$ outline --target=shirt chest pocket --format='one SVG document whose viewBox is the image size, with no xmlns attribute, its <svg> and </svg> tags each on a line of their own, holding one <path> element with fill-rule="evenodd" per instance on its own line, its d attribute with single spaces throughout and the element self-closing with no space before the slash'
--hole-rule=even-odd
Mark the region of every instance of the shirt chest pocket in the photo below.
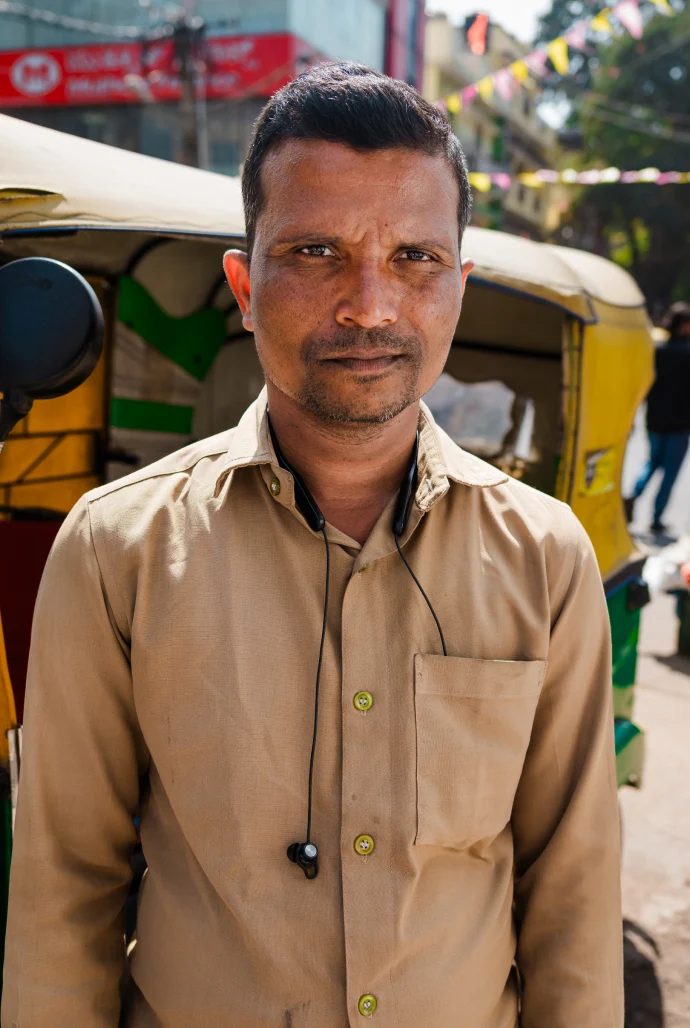
<svg viewBox="0 0 690 1028">
<path fill-rule="evenodd" d="M 545 661 L 500 661 L 416 654 L 415 659 L 415 706 L 417 749 L 417 845 L 426 845 L 465 848 L 483 839 L 498 836 L 510 819 L 514 799 L 530 738 L 537 703 L 546 667 Z"/>
</svg>

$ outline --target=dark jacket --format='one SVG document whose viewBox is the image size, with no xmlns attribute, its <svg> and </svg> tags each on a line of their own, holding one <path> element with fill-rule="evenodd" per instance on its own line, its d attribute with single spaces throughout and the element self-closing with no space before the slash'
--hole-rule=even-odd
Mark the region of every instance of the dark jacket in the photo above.
<svg viewBox="0 0 690 1028">
<path fill-rule="evenodd" d="M 690 338 L 670 338 L 666 343 L 657 348 L 655 357 L 656 371 L 656 380 L 649 394 L 647 404 L 647 427 L 650 432 L 664 434 L 690 432 Z"/>
</svg>

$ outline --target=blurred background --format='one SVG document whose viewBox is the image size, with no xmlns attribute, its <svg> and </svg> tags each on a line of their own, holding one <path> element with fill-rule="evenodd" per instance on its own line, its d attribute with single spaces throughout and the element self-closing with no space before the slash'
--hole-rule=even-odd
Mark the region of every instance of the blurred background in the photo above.
<svg viewBox="0 0 690 1028">
<path fill-rule="evenodd" d="M 467 156 L 475 198 L 474 226 L 606 257 L 632 276 L 645 298 L 666 381 L 656 407 L 681 411 L 663 426 L 648 420 L 644 405 L 638 412 L 625 457 L 622 491 L 637 551 L 648 558 L 652 602 L 643 610 L 638 646 L 636 717 L 645 728 L 647 750 L 643 788 L 621 790 L 624 880 L 627 1028 L 678 1028 L 690 1026 L 690 611 L 679 569 L 690 564 L 690 462 L 685 459 L 690 429 L 690 371 L 675 355 L 690 344 L 690 309 L 676 306 L 690 303 L 690 6 L 679 0 L 625 0 L 605 6 L 603 0 L 490 0 L 480 8 L 465 0 L 191 0 L 178 4 L 149 0 L 0 0 L 0 112 L 21 120 L 130 151 L 231 176 L 239 175 L 257 115 L 271 93 L 309 66 L 325 60 L 356 60 L 411 83 L 448 114 Z M 505 387 L 485 391 L 484 412 L 510 411 L 516 395 Z M 607 386 L 615 396 L 618 373 L 613 365 L 600 372 L 597 403 L 605 406 Z M 445 375 L 436 402 L 461 411 L 455 381 Z M 596 449 L 584 492 L 597 492 L 597 462 L 609 451 Z M 664 472 L 671 492 L 662 510 L 654 493 Z M 648 471 L 652 488 L 638 489 L 650 452 L 658 454 Z M 669 434 L 679 438 L 671 460 L 665 448 Z M 666 313 L 674 306 L 685 315 L 671 325 Z M 535 418 L 527 400 L 521 429 Z M 0 135 L 0 178 L 5 149 Z"/>
</svg>

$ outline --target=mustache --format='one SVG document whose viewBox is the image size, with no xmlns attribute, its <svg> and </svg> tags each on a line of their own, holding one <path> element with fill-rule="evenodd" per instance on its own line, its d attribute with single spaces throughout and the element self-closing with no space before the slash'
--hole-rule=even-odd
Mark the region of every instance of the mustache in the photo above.
<svg viewBox="0 0 690 1028">
<path fill-rule="evenodd" d="M 416 336 L 400 332 L 390 327 L 378 327 L 371 329 L 344 326 L 330 337 L 307 340 L 303 345 L 301 355 L 306 363 L 330 359 L 336 359 L 354 350 L 374 356 L 382 352 L 393 352 L 419 360 L 422 354 L 422 344 Z"/>
</svg>

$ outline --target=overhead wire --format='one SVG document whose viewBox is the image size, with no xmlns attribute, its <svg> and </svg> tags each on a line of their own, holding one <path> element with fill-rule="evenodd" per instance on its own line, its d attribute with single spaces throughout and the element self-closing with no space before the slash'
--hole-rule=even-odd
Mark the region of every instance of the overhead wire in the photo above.
<svg viewBox="0 0 690 1028">
<path fill-rule="evenodd" d="M 0 13 L 52 27 L 103 37 L 108 36 L 121 39 L 138 39 L 144 35 L 150 40 L 166 38 L 173 34 L 174 25 L 168 22 L 157 26 L 149 27 L 128 25 L 124 26 L 108 23 L 91 21 L 36 8 L 28 4 L 11 0 L 0 0 Z"/>
</svg>

